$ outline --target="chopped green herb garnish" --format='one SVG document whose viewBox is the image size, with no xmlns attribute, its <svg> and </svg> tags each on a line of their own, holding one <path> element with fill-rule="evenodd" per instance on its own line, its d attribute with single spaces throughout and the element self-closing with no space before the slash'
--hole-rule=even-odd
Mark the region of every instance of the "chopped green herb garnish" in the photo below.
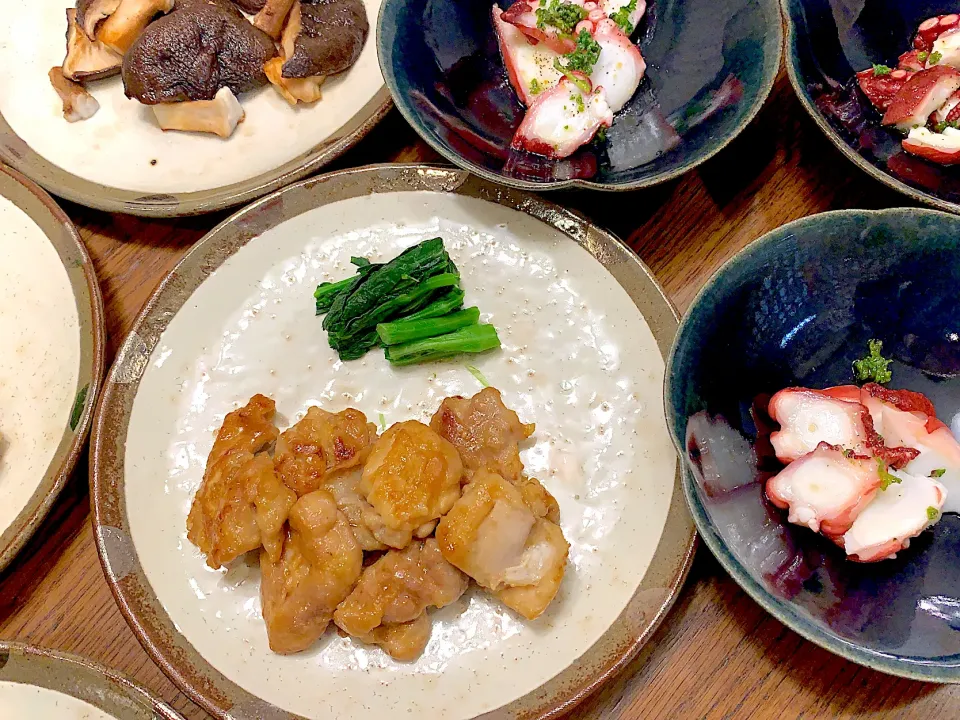
<svg viewBox="0 0 960 720">
<path fill-rule="evenodd" d="M 933 128 L 936 133 L 941 133 L 945 130 L 948 125 L 947 121 L 940 121 L 935 123 Z"/>
<path fill-rule="evenodd" d="M 79 423 L 82 416 L 89 388 L 89 384 L 83 387 L 77 394 L 70 416 L 70 427 L 71 431 L 75 431 Z"/>
<path fill-rule="evenodd" d="M 530 91 L 532 95 L 536 95 L 543 91 L 543 87 L 537 78 L 533 78 L 530 83 Z"/>
<path fill-rule="evenodd" d="M 633 32 L 634 28 L 630 21 L 630 15 L 636 10 L 637 4 L 637 0 L 631 0 L 628 4 L 611 14 L 610 17 L 622 30 L 628 36 Z"/>
<path fill-rule="evenodd" d="M 574 103 L 577 109 L 577 113 L 583 113 L 585 110 L 585 105 L 581 95 L 571 94 L 570 98 Z"/>
<path fill-rule="evenodd" d="M 542 7 L 536 10 L 537 22 L 537 28 L 542 29 L 548 25 L 558 29 L 561 33 L 569 35 L 573 33 L 578 23 L 586 18 L 588 13 L 583 7 L 557 0 L 552 0 L 546 8 Z"/>
<path fill-rule="evenodd" d="M 489 383 L 479 369 L 471 365 L 466 366 L 466 368 L 475 379 L 480 383 L 483 388 L 489 387 Z"/>
<path fill-rule="evenodd" d="M 934 506 L 929 506 L 926 510 L 926 513 L 929 521 L 936 521 L 939 516 L 939 511 Z"/>
<path fill-rule="evenodd" d="M 917 56 L 919 62 L 924 63 L 926 62 L 930 55 L 929 51 L 920 51 Z"/>
<path fill-rule="evenodd" d="M 564 56 L 567 60 L 566 69 L 568 70 L 581 72 L 589 76 L 599 58 L 601 50 L 600 46 L 593 38 L 587 30 L 582 29 L 576 38 L 576 47 L 574 51 Z"/>
<path fill-rule="evenodd" d="M 942 53 L 935 51 L 930 53 L 929 58 L 929 64 L 933 65 L 937 65 L 942 59 Z"/>
<path fill-rule="evenodd" d="M 605 126 L 601 126 L 598 130 L 595 136 L 596 141 L 601 143 L 606 141 L 607 137 L 607 129 Z"/>
<path fill-rule="evenodd" d="M 892 474 L 888 471 L 886 463 L 881 459 L 878 458 L 878 472 L 880 479 L 880 489 L 885 490 L 892 484 L 898 484 L 902 482 L 900 478 Z"/>
<path fill-rule="evenodd" d="M 945 468 L 939 468 L 932 471 L 928 477 L 935 478 L 940 478 L 945 474 L 946 470 Z"/>
<path fill-rule="evenodd" d="M 385 432 L 387 428 L 384 414 L 381 412 L 379 415 L 379 424 L 381 432 Z"/>
<path fill-rule="evenodd" d="M 572 72 L 560 62 L 560 58 L 554 58 L 553 67 L 585 94 L 589 94 L 592 89 L 589 80 L 577 75 Z M 567 106 L 564 104 L 564 110 L 567 110 Z"/>
<path fill-rule="evenodd" d="M 892 378 L 892 372 L 888 369 L 892 361 L 881 356 L 883 346 L 882 342 L 872 338 L 868 343 L 869 353 L 867 357 L 854 361 L 853 366 L 853 373 L 858 383 L 875 382 L 881 385 L 890 382 Z"/>
<path fill-rule="evenodd" d="M 851 449 L 846 449 L 842 451 L 845 458 L 852 459 L 854 456 L 854 451 Z"/>
<path fill-rule="evenodd" d="M 881 76 L 888 75 L 892 73 L 892 69 L 888 66 L 881 64 L 873 64 L 873 70 L 874 76 Z"/>
</svg>

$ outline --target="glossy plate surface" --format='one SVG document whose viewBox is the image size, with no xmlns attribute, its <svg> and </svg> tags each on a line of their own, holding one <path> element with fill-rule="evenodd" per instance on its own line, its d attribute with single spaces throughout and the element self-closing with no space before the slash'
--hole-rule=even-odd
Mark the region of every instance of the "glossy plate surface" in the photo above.
<svg viewBox="0 0 960 720">
<path fill-rule="evenodd" d="M 540 190 L 577 186 L 606 190 L 626 190 L 653 185 L 677 177 L 714 155 L 743 130 L 767 98 L 780 65 L 783 32 L 776 0 L 654 0 L 634 36 L 648 65 L 647 74 L 635 96 L 616 117 L 605 144 L 586 146 L 564 161 L 509 150 L 511 140 L 524 111 L 507 79 L 490 18 L 493 1 L 481 0 L 447 3 L 430 0 L 383 0 L 377 36 L 380 65 L 387 84 L 400 111 L 426 142 L 450 161 L 489 180 L 519 188 Z M 718 105 L 723 108 L 702 121 L 696 120 L 710 103 L 733 87 L 739 90 Z"/>
<path fill-rule="evenodd" d="M 181 716 L 163 702 L 118 673 L 86 659 L 24 644 L 0 641 L 0 718 L 11 720 L 15 718 L 53 720 L 182 720 Z"/>
<path fill-rule="evenodd" d="M 444 718 L 553 716 L 580 699 L 634 655 L 672 604 L 689 564 L 694 529 L 683 504 L 661 403 L 664 356 L 675 331 L 676 315 L 645 267 L 614 238 L 569 213 L 528 195 L 504 191 L 454 169 L 390 165 L 346 171 L 294 185 L 240 212 L 204 238 L 169 276 L 138 319 L 111 372 L 93 443 L 93 490 L 98 544 L 107 576 L 127 618 L 160 666 L 203 706 L 216 715 L 374 718 L 411 713 Z M 277 399 L 281 427 L 294 422 L 314 403 L 335 411 L 351 405 L 384 422 L 430 418 L 444 396 L 480 390 L 468 363 L 504 392 L 505 402 L 538 426 L 535 442 L 522 452 L 526 467 L 556 495 L 573 549 L 563 592 L 543 618 L 528 624 L 477 591 L 436 615 L 431 643 L 418 661 L 404 665 L 330 631 L 308 652 L 284 657 L 269 653 L 260 613 L 259 568 L 240 562 L 225 572 L 210 572 L 185 536 L 185 518 L 216 429 L 226 413 L 258 391 Z M 312 292 L 318 281 L 348 276 L 351 254 L 386 260 L 419 240 L 440 235 L 463 273 L 468 304 L 477 304 L 502 333 L 504 350 L 474 358 L 394 370 L 377 351 L 349 364 L 337 361 L 313 312 Z"/>
<path fill-rule="evenodd" d="M 920 202 L 951 212 L 960 212 L 960 168 L 941 166 L 906 153 L 901 146 L 902 135 L 880 127 L 878 114 L 851 82 L 856 72 L 877 64 L 896 66 L 899 55 L 911 49 L 913 38 L 921 22 L 933 16 L 958 12 L 957 4 L 948 0 L 866 0 L 856 3 L 843 3 L 836 0 L 781 0 L 788 27 L 786 60 L 789 77 L 800 100 L 817 124 L 842 153 L 874 178 Z M 830 108 L 837 104 L 829 99 L 836 96 L 848 101 L 843 105 L 844 123 Z"/>
<path fill-rule="evenodd" d="M 50 196 L 20 174 L 0 165 L 0 570 L 7 565 L 39 526 L 71 473 L 85 441 L 103 372 L 105 332 L 101 297 L 93 266 L 76 229 Z"/>
<path fill-rule="evenodd" d="M 731 575 L 759 603 L 787 626 L 824 648 L 874 669 L 910 678 L 941 682 L 960 682 L 960 638 L 957 609 L 960 605 L 960 516 L 949 514 L 892 560 L 868 564 L 849 562 L 835 545 L 807 529 L 785 523 L 785 515 L 764 500 L 763 480 L 781 467 L 754 445 L 758 432 L 749 412 L 755 398 L 792 386 L 819 388 L 852 383 L 851 361 L 864 355 L 869 338 L 882 339 L 886 356 L 894 358 L 892 387 L 924 392 L 935 402 L 939 417 L 960 435 L 960 315 L 956 288 L 960 282 L 960 218 L 928 210 L 900 209 L 881 211 L 841 211 L 812 216 L 784 226 L 755 241 L 720 269 L 696 298 L 681 325 L 667 370 L 666 410 L 674 440 L 684 457 L 684 490 L 703 539 Z"/>
<path fill-rule="evenodd" d="M 360 58 L 350 70 L 323 83 L 323 98 L 312 106 L 293 109 L 269 86 L 239 97 L 247 115 L 231 138 L 225 140 L 210 134 L 160 131 L 150 110 L 125 96 L 120 76 L 88 84 L 89 90 L 100 101 L 100 111 L 88 120 L 71 124 L 62 118 L 62 106 L 47 77 L 48 70 L 64 60 L 65 3 L 58 0 L 6 0 L 6 23 L 19 29 L 0 45 L 0 161 L 6 162 L 57 195 L 102 210 L 157 217 L 199 214 L 246 202 L 308 175 L 339 156 L 367 133 L 391 107 L 377 62 L 374 31 L 380 0 L 364 0 L 371 29 Z"/>
</svg>

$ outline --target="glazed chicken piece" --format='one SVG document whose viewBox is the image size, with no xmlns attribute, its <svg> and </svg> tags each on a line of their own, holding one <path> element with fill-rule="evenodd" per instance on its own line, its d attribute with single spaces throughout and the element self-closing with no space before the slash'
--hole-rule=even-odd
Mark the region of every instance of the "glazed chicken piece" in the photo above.
<svg viewBox="0 0 960 720">
<path fill-rule="evenodd" d="M 431 635 L 432 626 L 428 614 L 424 613 L 412 621 L 396 625 L 381 625 L 374 629 L 369 635 L 357 638 L 364 642 L 378 645 L 395 660 L 406 662 L 416 660 L 425 650 Z"/>
<path fill-rule="evenodd" d="M 523 467 L 519 454 L 519 443 L 532 435 L 536 429 L 534 424 L 523 424 L 516 413 L 504 405 L 500 391 L 489 386 L 471 398 L 453 397 L 445 399 L 431 421 L 431 428 L 454 445 L 462 458 L 467 480 L 479 469 L 486 469 L 516 483 L 521 477 Z"/>
<path fill-rule="evenodd" d="M 398 549 L 405 547 L 414 536 L 425 537 L 431 533 L 437 520 L 453 506 L 460 494 L 460 480 L 464 470 L 461 459 L 454 446 L 424 424 L 412 420 L 393 425 L 374 444 L 363 470 L 360 487 L 365 498 L 392 533 L 377 538 Z"/>
<path fill-rule="evenodd" d="M 885 468 L 883 461 L 873 457 L 858 456 L 826 443 L 821 443 L 814 451 L 793 462 L 778 474 L 767 481 L 765 494 L 776 507 L 789 510 L 788 520 L 831 536 L 839 536 L 848 531 L 857 517 L 873 499 L 882 482 L 880 471 Z"/>
<path fill-rule="evenodd" d="M 537 479 L 523 476 L 515 485 L 519 489 L 524 502 L 537 518 L 544 518 L 550 522 L 559 525 L 560 521 L 560 512 L 559 505 L 554 497 Z"/>
<path fill-rule="evenodd" d="M 378 551 L 387 549 L 387 545 L 376 538 L 378 534 L 389 533 L 381 518 L 365 499 L 360 491 L 361 472 L 357 470 L 347 472 L 337 473 L 325 483 L 324 488 L 329 491 L 334 498 L 340 511 L 345 515 L 358 542 L 364 551 Z"/>
<path fill-rule="evenodd" d="M 352 532 L 345 516 L 339 511 L 333 498 L 328 492 L 321 490 L 305 495 L 296 501 L 289 514 L 289 523 L 280 557 L 275 561 L 264 551 L 261 555 L 261 600 L 270 648 L 277 653 L 295 653 L 308 648 L 321 636 L 332 619 L 336 608 L 350 593 L 362 572 L 363 553 Z"/>
<path fill-rule="evenodd" d="M 520 490 L 500 476 L 486 471 L 479 471 L 465 488 L 462 497 L 442 519 L 437 529 L 436 537 L 441 551 L 446 559 L 493 593 L 505 604 L 528 619 L 533 619 L 541 615 L 556 595 L 563 577 L 569 547 L 558 525 L 545 518 L 538 518 L 526 503 Z"/>
<path fill-rule="evenodd" d="M 246 406 L 227 415 L 210 452 L 202 484 L 196 494 L 187 521 L 188 539 L 207 555 L 207 565 L 218 568 L 245 553 L 263 546 L 267 554 L 274 559 L 279 556 L 283 526 L 297 496 L 277 480 L 271 459 L 263 451 L 276 440 L 278 432 L 273 423 L 275 401 L 262 395 L 255 395 Z"/>
<path fill-rule="evenodd" d="M 311 407 L 304 418 L 281 434 L 276 446 L 275 465 L 278 477 L 300 497 L 321 488 L 326 480 L 341 471 L 360 466 L 364 463 L 376 437 L 376 425 L 369 423 L 362 412 L 351 408 L 335 414 L 323 410 L 318 407 Z"/>
<path fill-rule="evenodd" d="M 469 581 L 465 575 L 444 559 L 434 538 L 415 542 L 402 551 L 392 550 L 364 570 L 359 583 L 350 595 L 336 610 L 333 621 L 344 631 L 367 642 L 372 637 L 384 637 L 385 629 L 376 634 L 378 628 L 386 628 L 412 622 L 423 616 L 428 607 L 442 608 L 456 601 L 466 591 Z"/>
</svg>

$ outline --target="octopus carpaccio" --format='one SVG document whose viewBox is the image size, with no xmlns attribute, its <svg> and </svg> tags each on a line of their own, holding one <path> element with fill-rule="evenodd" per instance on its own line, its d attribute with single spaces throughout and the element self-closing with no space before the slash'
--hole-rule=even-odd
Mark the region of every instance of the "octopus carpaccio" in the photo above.
<svg viewBox="0 0 960 720">
<path fill-rule="evenodd" d="M 824 535 L 841 547 L 852 561 L 871 562 L 896 557 L 896 553 L 908 547 L 911 539 L 936 523 L 944 512 L 960 510 L 960 444 L 949 428 L 937 418 L 932 402 L 925 395 L 907 390 L 892 390 L 872 382 L 862 386 L 841 386 L 818 390 L 787 387 L 769 400 L 768 415 L 781 426 L 770 434 L 770 442 L 777 457 L 787 467 L 766 481 L 766 495 L 773 504 L 788 511 L 788 520 Z"/>
<path fill-rule="evenodd" d="M 614 116 L 634 95 L 646 71 L 646 65 L 638 47 L 629 39 L 647 9 L 644 0 L 517 0 L 505 10 L 494 4 L 492 11 L 500 49 L 512 85 L 527 111 L 512 141 L 512 147 L 553 158 L 567 157 L 594 138 L 599 131 L 612 125 Z"/>
<path fill-rule="evenodd" d="M 906 133 L 901 145 L 906 152 L 942 165 L 960 164 L 960 14 L 948 14 L 929 18 L 920 25 L 911 49 L 899 56 L 895 67 L 878 64 L 857 73 L 858 84 L 870 102 L 883 115 L 882 124 Z"/>
</svg>

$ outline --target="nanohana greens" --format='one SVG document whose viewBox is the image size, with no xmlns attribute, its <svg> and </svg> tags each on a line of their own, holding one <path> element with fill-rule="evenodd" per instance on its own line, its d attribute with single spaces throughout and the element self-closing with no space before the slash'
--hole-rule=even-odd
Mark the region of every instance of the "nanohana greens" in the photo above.
<svg viewBox="0 0 960 720">
<path fill-rule="evenodd" d="M 317 315 L 326 314 L 322 327 L 327 331 L 329 344 L 344 361 L 357 359 L 376 346 L 383 346 L 388 360 L 396 366 L 440 359 L 466 353 L 477 353 L 501 347 L 495 327 L 479 322 L 480 310 L 475 307 L 463 309 L 464 293 L 459 270 L 448 254 L 441 238 L 432 238 L 411 247 L 387 263 L 372 263 L 364 258 L 350 258 L 357 268 L 355 276 L 340 281 L 320 283 L 314 294 Z"/>
</svg>

